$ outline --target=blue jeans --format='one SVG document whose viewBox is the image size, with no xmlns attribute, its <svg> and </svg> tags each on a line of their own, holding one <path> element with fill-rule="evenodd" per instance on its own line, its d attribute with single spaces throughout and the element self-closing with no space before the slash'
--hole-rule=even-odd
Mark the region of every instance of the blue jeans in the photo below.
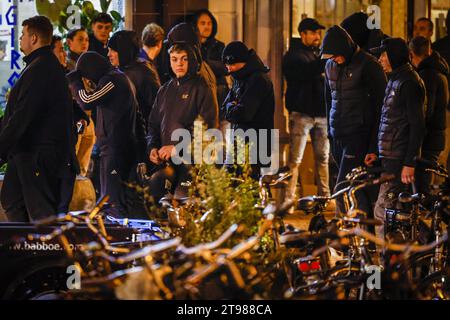
<svg viewBox="0 0 450 320">
<path fill-rule="evenodd" d="M 289 116 L 290 140 L 290 155 L 289 166 L 293 175 L 289 184 L 288 193 L 288 198 L 295 198 L 297 181 L 298 181 L 298 169 L 303 159 L 305 149 L 308 137 L 310 135 L 315 159 L 316 183 L 318 187 L 318 194 L 322 196 L 330 196 L 329 181 L 329 171 L 328 167 L 330 147 L 329 141 L 327 135 L 327 119 L 324 117 L 311 117 L 307 115 L 296 112 L 291 112 Z"/>
</svg>

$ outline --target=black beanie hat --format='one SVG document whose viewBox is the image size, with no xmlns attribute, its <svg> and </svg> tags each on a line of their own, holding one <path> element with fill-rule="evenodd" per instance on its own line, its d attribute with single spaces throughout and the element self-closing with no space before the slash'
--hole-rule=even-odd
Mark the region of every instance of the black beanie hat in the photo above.
<svg viewBox="0 0 450 320">
<path fill-rule="evenodd" d="M 387 55 L 388 55 L 389 61 L 393 70 L 409 62 L 410 58 L 409 52 L 409 48 L 405 40 L 398 38 L 388 38 L 383 40 L 380 47 L 374 48 L 369 51 L 377 55 L 382 53 L 386 51 Z"/>
<path fill-rule="evenodd" d="M 222 62 L 225 64 L 232 64 L 240 62 L 247 62 L 248 60 L 249 54 L 249 50 L 248 48 L 243 42 L 239 41 L 233 41 L 228 44 L 224 49 L 222 55 Z"/>
</svg>

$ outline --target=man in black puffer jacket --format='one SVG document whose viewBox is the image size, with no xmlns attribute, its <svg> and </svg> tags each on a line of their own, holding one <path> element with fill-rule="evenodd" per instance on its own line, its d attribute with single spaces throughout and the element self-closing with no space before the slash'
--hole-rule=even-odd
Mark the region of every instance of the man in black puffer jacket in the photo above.
<svg viewBox="0 0 450 320">
<path fill-rule="evenodd" d="M 111 207 L 107 210 L 108 214 L 117 217 L 128 217 L 125 195 L 125 187 L 122 183 L 128 180 L 131 170 L 136 163 L 136 136 L 135 129 L 136 123 L 137 103 L 131 83 L 125 74 L 119 70 L 112 67 L 110 63 L 98 53 L 89 51 L 81 55 L 77 63 L 76 70 L 68 74 L 74 97 L 84 110 L 90 110 L 97 107 L 97 116 L 96 131 L 97 143 L 100 149 L 100 174 L 101 196 L 109 195 Z"/>
<path fill-rule="evenodd" d="M 176 154 L 176 146 L 180 147 L 183 142 L 183 136 L 173 140 L 172 134 L 177 134 L 176 130 L 189 131 L 192 138 L 194 121 L 201 117 L 208 128 L 218 128 L 218 111 L 215 106 L 214 94 L 206 81 L 200 74 L 200 65 L 192 47 L 186 44 L 174 44 L 169 50 L 171 75 L 172 79 L 164 84 L 158 92 L 149 120 L 147 143 L 148 159 L 154 164 L 161 167 L 152 175 L 150 183 L 150 191 L 156 203 L 168 192 L 173 192 L 176 199 L 188 196 L 187 189 L 180 184 L 189 179 L 189 166 L 182 163 L 176 163 L 173 158 Z M 182 156 L 187 157 L 184 153 Z"/>
<path fill-rule="evenodd" d="M 328 60 L 325 67 L 325 98 L 327 110 L 328 128 L 332 154 L 339 168 L 337 183 L 344 181 L 347 174 L 354 168 L 365 164 L 370 166 L 377 158 L 377 138 L 380 113 L 386 85 L 386 77 L 380 65 L 373 56 L 358 47 L 344 29 L 338 26 L 334 26 L 326 32 L 321 48 L 322 58 Z M 362 209 L 372 213 L 370 200 L 360 192 L 358 200 Z M 342 200 L 340 197 L 337 201 L 337 210 L 341 213 L 346 211 Z"/>
<path fill-rule="evenodd" d="M 378 141 L 379 153 L 384 171 L 388 174 L 395 174 L 395 179 L 381 185 L 378 198 L 375 207 L 375 217 L 384 224 L 385 216 L 385 209 L 395 207 L 398 194 L 403 191 L 407 191 L 410 184 L 414 182 L 415 166 L 415 157 L 420 156 L 420 151 L 425 131 L 425 106 L 426 102 L 425 87 L 420 77 L 413 69 L 409 62 L 409 50 L 405 40 L 398 38 L 390 38 L 383 41 L 381 46 L 372 51 L 381 55 L 379 60 L 384 70 L 389 76 L 389 81 L 386 88 L 386 93 L 383 104 Z M 377 237 L 384 237 L 384 225 L 376 227 Z"/>
<path fill-rule="evenodd" d="M 438 161 L 440 154 L 445 149 L 446 109 L 449 101 L 448 84 L 449 67 L 436 51 L 431 54 L 431 44 L 429 40 L 420 36 L 412 39 L 409 45 L 411 50 L 412 62 L 423 81 L 426 88 L 427 99 L 426 120 L 426 134 L 422 146 L 422 158 L 434 162 Z M 420 169 L 416 174 L 418 191 L 422 193 L 429 193 L 431 180 L 431 174 Z"/>
<path fill-rule="evenodd" d="M 253 49 L 248 49 L 245 44 L 239 41 L 233 41 L 227 45 L 223 52 L 222 59 L 233 79 L 233 85 L 227 97 L 222 106 L 222 111 L 226 120 L 231 123 L 232 133 L 237 133 L 237 129 L 242 129 L 244 132 L 250 129 L 255 129 L 257 135 L 264 132 L 267 133 L 266 148 L 267 152 L 264 156 L 260 148 L 264 141 L 251 141 L 253 148 L 257 148 L 258 159 L 252 165 L 252 176 L 256 178 L 261 174 L 260 169 L 270 165 L 270 163 L 264 163 L 261 156 L 271 157 L 271 131 L 274 127 L 274 111 L 275 107 L 273 83 L 267 74 L 270 70 L 261 60 Z M 232 160 L 227 156 L 227 165 Z"/>
<path fill-rule="evenodd" d="M 113 34 L 108 43 L 109 52 L 108 56 L 112 65 L 118 68 L 127 75 L 134 85 L 136 90 L 136 96 L 139 106 L 139 110 L 141 113 L 146 124 L 160 85 L 159 77 L 152 68 L 143 60 L 139 59 L 140 47 L 139 40 L 135 31 L 122 30 Z"/>
</svg>

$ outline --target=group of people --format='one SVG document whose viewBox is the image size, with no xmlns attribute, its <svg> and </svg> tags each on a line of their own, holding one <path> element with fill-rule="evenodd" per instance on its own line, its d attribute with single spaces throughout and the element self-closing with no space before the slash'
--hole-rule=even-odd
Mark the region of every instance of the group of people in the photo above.
<svg viewBox="0 0 450 320">
<path fill-rule="evenodd" d="M 31 221 L 69 210 L 76 175 L 98 177 L 101 196 L 109 195 L 108 215 L 128 218 L 132 212 L 125 182 L 138 180 L 136 166 L 144 162 L 151 170 L 150 191 L 156 202 L 169 191 L 179 198 L 188 194 L 182 182 L 189 180 L 189 165 L 173 163 L 178 141 L 172 134 L 177 129 L 193 130 L 194 121 L 201 118 L 207 128 L 239 130 L 270 130 L 274 128 L 274 91 L 269 71 L 255 51 L 238 40 L 226 45 L 216 39 L 217 21 L 209 10 L 200 10 L 189 21 L 177 24 L 167 33 L 155 23 L 147 24 L 140 37 L 135 31 L 123 30 L 112 34 L 112 18 L 107 14 L 99 14 L 92 22 L 92 34 L 83 28 L 71 30 L 66 37 L 67 54 L 61 37 L 53 36 L 53 27 L 46 17 L 36 16 L 24 21 L 20 45 L 26 66 L 11 92 L 0 128 L 0 158 L 8 164 L 0 200 L 10 221 Z M 293 174 L 287 193 L 289 198 L 297 198 L 298 173 L 309 134 L 312 142 L 319 195 L 330 196 L 329 161 L 331 155 L 338 167 L 337 190 L 352 169 L 361 165 L 372 166 L 379 161 L 385 172 L 395 174 L 396 179 L 382 185 L 380 189 L 358 194 L 360 207 L 384 221 L 384 209 L 394 205 L 392 194 L 400 192 L 415 182 L 421 192 L 429 192 L 431 177 L 415 167 L 418 156 L 435 162 L 450 144 L 446 137 L 446 113 L 449 107 L 449 35 L 431 45 L 433 26 L 432 20 L 421 18 L 416 23 L 411 41 L 388 37 L 378 29 L 367 29 L 367 14 L 359 12 L 347 17 L 343 22 L 328 29 L 322 41 L 321 33 L 325 28 L 316 19 L 304 18 L 297 27 L 301 38 L 292 40 L 290 48 L 283 58 L 283 72 L 286 82 L 285 106 L 289 113 L 290 150 L 289 167 Z M 258 162 L 252 166 L 252 177 L 257 177 L 263 164 Z M 337 200 L 337 211 L 345 211 L 343 200 Z M 447 16 L 447 29 L 450 30 L 450 16 Z"/>
<path fill-rule="evenodd" d="M 189 164 L 172 162 L 179 140 L 173 138 L 173 132 L 178 129 L 193 130 L 194 121 L 201 119 L 207 128 L 223 129 L 230 126 L 235 129 L 273 129 L 274 97 L 272 82 L 267 74 L 269 70 L 254 51 L 241 42 L 235 40 L 226 46 L 216 39 L 217 21 L 209 10 L 200 10 L 189 21 L 177 24 L 167 33 L 156 23 L 147 24 L 140 36 L 134 31 L 123 30 L 112 33 L 112 19 L 108 14 L 100 13 L 92 20 L 91 33 L 84 28 L 70 30 L 65 37 L 55 36 L 49 18 L 37 16 L 24 20 L 20 44 L 26 66 L 11 91 L 0 129 L 1 150 L 0 159 L 8 163 L 0 198 L 9 221 L 28 222 L 68 211 L 77 177 L 90 177 L 98 185 L 99 195 L 110 197 L 104 211 L 115 217 L 135 217 L 136 201 L 143 200 L 131 195 L 127 183 L 142 183 L 137 168 L 145 164 L 151 177 L 146 183 L 156 203 L 168 192 L 178 197 L 188 196 L 182 182 L 189 180 Z"/>
<path fill-rule="evenodd" d="M 285 100 L 289 113 L 290 141 L 290 168 L 294 174 L 288 189 L 288 196 L 295 199 L 299 165 L 302 161 L 307 140 L 310 135 L 315 159 L 318 194 L 329 197 L 329 159 L 331 155 L 338 169 L 335 191 L 345 187 L 345 177 L 354 168 L 361 166 L 381 166 L 386 174 L 394 174 L 396 178 L 383 184 L 379 189 L 365 190 L 357 194 L 359 207 L 383 222 L 386 208 L 395 208 L 396 195 L 414 185 L 420 193 L 430 192 L 431 176 L 416 166 L 418 156 L 430 161 L 437 161 L 443 152 L 448 155 L 446 148 L 446 114 L 449 109 L 449 87 L 450 35 L 431 45 L 434 26 L 430 19 L 422 18 L 415 23 L 413 37 L 408 43 L 404 39 L 388 37 L 378 29 L 367 29 L 368 14 L 360 12 L 347 17 L 340 26 L 336 25 L 327 30 L 321 44 L 321 30 L 325 29 L 317 20 L 308 18 L 301 21 L 298 28 L 301 38 L 293 42 L 283 59 L 283 71 L 287 84 Z M 342 198 L 337 198 L 337 212 L 345 212 L 345 204 Z M 380 225 L 375 232 L 381 237 L 384 230 Z M 450 31 L 450 13 L 445 21 Z"/>
</svg>

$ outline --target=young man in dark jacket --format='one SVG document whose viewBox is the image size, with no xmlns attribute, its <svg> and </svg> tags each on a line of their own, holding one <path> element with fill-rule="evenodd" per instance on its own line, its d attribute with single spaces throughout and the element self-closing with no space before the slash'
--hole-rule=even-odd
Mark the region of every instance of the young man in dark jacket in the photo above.
<svg viewBox="0 0 450 320">
<path fill-rule="evenodd" d="M 333 157 L 339 168 L 337 183 L 344 181 L 347 174 L 354 168 L 365 164 L 370 166 L 377 158 L 377 138 L 380 113 L 386 85 L 386 77 L 380 65 L 372 55 L 359 48 L 344 29 L 338 26 L 334 26 L 326 32 L 321 48 L 322 58 L 327 60 L 325 68 L 325 98 L 327 111 L 328 129 Z M 369 198 L 360 192 L 358 199 L 361 207 L 368 212 L 372 212 L 372 206 Z M 342 213 L 346 211 L 342 199 L 338 198 L 336 203 L 338 212 Z"/>
<path fill-rule="evenodd" d="M 301 164 L 308 137 L 310 134 L 314 153 L 317 185 L 319 196 L 330 196 L 328 167 L 329 151 L 329 146 L 324 95 L 324 64 L 319 55 L 319 48 L 321 36 L 321 30 L 325 28 L 314 19 L 306 18 L 300 22 L 298 28 L 301 38 L 297 43 L 293 38 L 289 50 L 283 58 L 283 73 L 287 82 L 287 87 L 285 99 L 286 107 L 289 112 L 290 140 L 290 156 L 289 165 L 292 172 L 292 177 L 289 185 L 288 198 L 295 198 L 300 164 Z"/>
<path fill-rule="evenodd" d="M 381 185 L 378 198 L 375 207 L 375 218 L 384 223 L 385 217 L 385 208 L 395 208 L 396 200 L 399 193 L 408 189 L 408 185 L 414 182 L 415 170 L 415 157 L 420 156 L 420 151 L 425 131 L 425 107 L 426 99 L 425 87 L 420 77 L 413 69 L 409 62 L 409 50 L 405 40 L 398 38 L 390 38 L 383 41 L 381 46 L 372 51 L 377 54 L 381 54 L 379 61 L 388 75 L 389 79 L 383 104 L 378 139 L 378 149 L 384 171 L 388 174 L 395 174 L 395 179 Z M 384 237 L 384 226 L 376 226 L 377 237 Z"/>
<path fill-rule="evenodd" d="M 245 131 L 255 129 L 257 136 L 262 132 L 267 133 L 267 141 L 251 141 L 250 148 L 256 148 L 258 156 L 256 163 L 252 163 L 252 176 L 256 178 L 261 174 L 261 168 L 270 166 L 270 163 L 263 163 L 261 146 L 265 143 L 267 152 L 266 156 L 270 157 L 271 153 L 271 132 L 274 127 L 274 110 L 275 106 L 273 85 L 271 80 L 267 74 L 270 70 L 261 60 L 253 49 L 248 49 L 245 44 L 239 41 L 233 41 L 226 46 L 222 55 L 222 59 L 233 79 L 233 84 L 229 93 L 222 106 L 222 111 L 226 120 L 231 123 L 231 129 L 232 133 L 236 133 L 239 128 Z M 227 158 L 227 165 L 231 159 Z"/>
<path fill-rule="evenodd" d="M 50 46 L 52 39 L 53 28 L 48 18 L 41 16 L 36 16 L 29 19 L 24 20 L 22 24 L 23 28 L 20 43 L 21 50 L 25 55 L 24 59 L 26 66 L 11 91 L 0 129 L 0 158 L 8 163 L 1 194 L 1 203 L 6 212 L 9 222 L 28 222 L 48 217 L 56 214 L 60 196 L 59 191 L 60 178 L 70 163 L 71 147 L 72 109 L 71 95 L 63 68 L 52 51 Z"/>
<path fill-rule="evenodd" d="M 109 195 L 111 207 L 107 211 L 111 216 L 123 217 L 128 215 L 126 204 L 124 182 L 128 180 L 130 172 L 136 162 L 136 138 L 135 133 L 137 105 L 132 85 L 126 75 L 111 65 L 106 59 L 97 53 L 88 51 L 80 56 L 76 69 L 68 75 L 74 96 L 85 111 L 97 108 L 97 116 L 96 131 L 97 143 L 100 149 L 100 174 L 101 196 Z"/>
<path fill-rule="evenodd" d="M 422 146 L 422 158 L 434 162 L 438 161 L 441 153 L 445 147 L 446 111 L 449 99 L 448 86 L 449 67 L 440 57 L 439 53 L 435 52 L 431 55 L 431 42 L 425 38 L 420 36 L 412 39 L 409 45 L 411 52 L 411 61 L 425 84 L 427 100 L 426 117 L 426 134 Z M 419 169 L 416 175 L 418 191 L 422 193 L 429 193 L 431 180 L 431 174 Z"/>
<path fill-rule="evenodd" d="M 139 106 L 139 108 L 146 125 L 155 99 L 160 86 L 159 77 L 150 67 L 147 62 L 139 58 L 140 47 L 139 40 L 135 31 L 122 30 L 115 33 L 108 42 L 109 52 L 108 56 L 112 65 L 119 68 L 123 72 L 125 73 L 132 82 L 136 90 L 136 96 Z"/>
<path fill-rule="evenodd" d="M 200 43 L 199 38 L 193 26 L 189 23 L 179 23 L 172 28 L 169 32 L 165 41 L 164 42 L 167 48 L 169 48 L 175 44 L 185 44 L 191 47 L 194 53 L 195 57 L 198 62 L 200 66 L 200 76 L 203 77 L 214 94 L 214 101 L 215 109 L 218 110 L 219 108 L 217 97 L 217 84 L 216 78 L 212 69 L 207 62 L 203 60 L 200 48 L 201 47 Z M 169 75 L 171 72 L 170 67 L 168 71 Z"/>
<path fill-rule="evenodd" d="M 215 38 L 217 33 L 218 26 L 217 21 L 211 12 L 206 9 L 201 9 L 194 14 L 193 23 L 194 26 L 197 30 L 200 40 L 201 47 L 200 48 L 202 57 L 212 69 L 216 78 L 217 96 L 219 106 L 221 106 L 229 91 L 227 82 L 225 77 L 227 73 L 227 70 L 221 59 L 223 50 L 225 48 L 225 44 Z M 223 115 L 220 115 L 220 119 L 223 120 Z"/>
<path fill-rule="evenodd" d="M 172 79 L 163 85 L 157 95 L 149 120 L 147 143 L 149 160 L 156 165 L 161 165 L 161 169 L 152 175 L 150 187 L 152 195 L 157 202 L 168 191 L 175 192 L 175 197 L 178 198 L 187 196 L 187 190 L 180 184 L 189 178 L 188 166 L 184 164 L 174 164 L 171 160 L 175 153 L 175 147 L 180 141 L 172 139 L 172 135 L 176 129 L 185 129 L 192 132 L 194 122 L 200 116 L 209 128 L 218 128 L 218 111 L 215 107 L 213 93 L 205 80 L 200 74 L 200 65 L 192 48 L 185 44 L 174 44 L 169 50 Z"/>
</svg>

